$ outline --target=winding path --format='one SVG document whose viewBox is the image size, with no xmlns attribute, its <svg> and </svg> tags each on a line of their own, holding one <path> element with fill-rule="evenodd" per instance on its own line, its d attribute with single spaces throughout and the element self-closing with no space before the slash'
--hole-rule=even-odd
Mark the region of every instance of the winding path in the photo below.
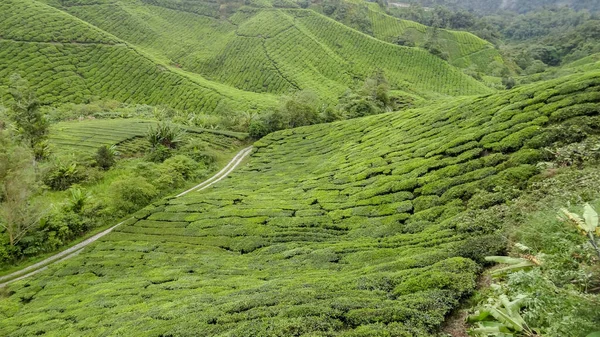
<svg viewBox="0 0 600 337">
<path fill-rule="evenodd" d="M 42 261 L 20 270 L 4 276 L 0 277 L 0 285 L 0 289 L 11 283 L 31 276 L 47 269 L 48 265 L 58 262 L 63 261 L 80 253 L 83 248 L 103 237 L 122 224 L 132 218 L 127 219 L 91 237 L 72 247 L 50 257 Z M 192 192 L 204 190 L 225 178 L 252 152 L 253 147 L 251 146 L 240 151 L 224 168 L 207 180 L 175 196 L 180 197 Z"/>
</svg>

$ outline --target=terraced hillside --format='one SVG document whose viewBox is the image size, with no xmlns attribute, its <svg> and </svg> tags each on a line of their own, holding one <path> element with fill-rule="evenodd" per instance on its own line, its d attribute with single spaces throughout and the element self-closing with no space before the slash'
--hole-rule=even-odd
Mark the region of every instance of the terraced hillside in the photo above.
<svg viewBox="0 0 600 337">
<path fill-rule="evenodd" d="M 95 153 L 99 147 L 104 145 L 108 146 L 117 145 L 119 151 L 125 154 L 142 152 L 150 146 L 145 138 L 149 128 L 157 126 L 157 121 L 134 119 L 111 119 L 107 120 L 90 120 L 62 122 L 52 125 L 49 138 L 51 145 L 58 151 L 64 153 L 74 153 L 86 155 Z M 211 130 L 179 126 L 189 136 L 205 142 L 209 147 L 218 151 L 229 150 L 238 145 L 239 141 L 245 139 L 247 135 L 234 132 Z"/>
<path fill-rule="evenodd" d="M 311 10 L 260 8 L 243 7 L 226 20 L 168 8 L 169 1 L 161 2 L 159 6 L 150 6 L 144 3 L 119 1 L 106 4 L 66 7 L 66 11 L 128 41 L 135 43 L 185 69 L 244 90 L 259 92 L 283 93 L 290 90 L 311 88 L 327 96 L 335 98 L 351 85 L 354 77 L 364 78 L 378 68 L 385 70 L 396 86 L 422 93 L 464 94 L 484 91 L 479 84 L 455 71 L 451 71 L 442 61 L 422 51 L 411 48 L 402 48 L 378 42 L 325 18 Z M 443 86 L 432 83 L 427 67 L 433 67 L 446 82 Z M 453 81 L 459 89 L 448 86 L 448 81 Z M 490 47 L 482 40 L 475 38 L 485 45 L 473 48 Z M 318 33 L 327 31 L 329 36 L 325 37 Z M 356 44 L 350 51 L 347 44 Z"/>
<path fill-rule="evenodd" d="M 16 72 L 28 79 L 32 87 L 36 88 L 39 99 L 44 103 L 85 102 L 99 98 L 109 98 L 127 102 L 168 105 L 177 109 L 211 112 L 221 104 L 242 109 L 259 109 L 274 105 L 276 101 L 275 97 L 240 91 L 225 85 L 209 81 L 197 75 L 185 73 L 161 63 L 118 38 L 55 8 L 34 0 L 7 0 L 0 3 L 0 30 L 2 34 L 0 40 L 0 89 L 5 89 L 9 76 Z"/>
<path fill-rule="evenodd" d="M 424 47 L 429 43 L 435 44 L 439 49 L 447 54 L 449 63 L 462 69 L 476 66 L 478 70 L 484 73 L 492 74 L 495 66 L 504 64 L 502 57 L 496 48 L 490 43 L 468 32 L 462 31 L 454 31 L 429 27 L 413 21 L 398 19 L 386 14 L 377 3 L 358 0 L 346 0 L 344 1 L 324 1 L 322 6 L 314 5 L 315 9 L 347 25 L 386 42 L 403 44 Z M 334 3 L 338 7 L 331 7 Z"/>
<path fill-rule="evenodd" d="M 174 9 L 165 1 L 152 6 L 144 2 L 111 1 L 87 6 L 65 6 L 64 10 L 113 34 L 124 40 L 140 46 L 159 57 L 184 69 L 243 90 L 280 94 L 297 89 L 313 89 L 325 97 L 335 99 L 353 84 L 354 78 L 365 78 L 379 68 L 383 69 L 397 88 L 424 94 L 433 93 L 454 95 L 486 92 L 481 84 L 450 67 L 444 62 L 423 51 L 412 48 L 403 48 L 379 42 L 322 16 L 311 10 L 260 8 L 243 7 L 226 20 L 206 15 Z M 439 83 L 432 78 L 434 71 L 443 80 Z"/>
<path fill-rule="evenodd" d="M 600 71 L 520 88 L 512 91 L 482 97 L 457 99 L 425 108 L 273 133 L 255 144 L 257 149 L 246 166 L 207 191 L 157 203 L 136 214 L 137 220 L 129 222 L 83 253 L 32 278 L 9 285 L 0 295 L 0 336 L 28 336 L 45 334 L 155 336 L 322 336 L 434 336 L 446 314 L 474 289 L 479 268 L 475 261 L 504 247 L 495 232 L 502 224 L 474 224 L 459 216 L 465 211 L 504 202 L 506 189 L 521 187 L 538 172 L 535 164 L 547 155 L 542 148 L 556 142 L 573 142 L 600 131 Z"/>
<path fill-rule="evenodd" d="M 0 6 L 0 27 L 2 34 L 0 41 L 0 88 L 5 86 L 10 75 L 15 72 L 21 73 L 36 88 L 43 103 L 84 102 L 100 98 L 108 98 L 126 102 L 168 105 L 178 109 L 211 113 L 219 107 L 261 111 L 277 104 L 276 96 L 298 89 L 311 89 L 330 102 L 335 102 L 340 95 L 379 69 L 384 70 L 393 89 L 427 97 L 479 94 L 492 92 L 488 88 L 449 64 L 421 49 L 398 46 L 373 38 L 334 21 L 312 10 L 243 7 L 225 18 L 202 14 L 198 8 L 188 9 L 170 5 L 170 1 L 113 0 L 107 1 L 68 1 L 6 0 Z"/>
</svg>

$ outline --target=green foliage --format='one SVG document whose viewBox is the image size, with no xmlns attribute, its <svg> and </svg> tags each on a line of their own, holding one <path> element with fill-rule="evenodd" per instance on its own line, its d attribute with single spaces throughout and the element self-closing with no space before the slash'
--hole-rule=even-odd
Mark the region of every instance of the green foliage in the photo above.
<svg viewBox="0 0 600 337">
<path fill-rule="evenodd" d="M 95 157 L 96 164 L 103 170 L 107 170 L 115 164 L 116 162 L 115 150 L 114 145 L 110 147 L 104 145 L 99 147 Z"/>
<path fill-rule="evenodd" d="M 29 87 L 27 81 L 22 78 L 17 74 L 13 74 L 10 79 L 9 91 L 14 101 L 9 116 L 14 124 L 16 130 L 19 135 L 34 151 L 35 156 L 38 160 L 43 158 L 48 154 L 45 150 L 45 141 L 47 137 L 49 124 L 45 117 L 39 110 L 39 103 L 35 96 L 35 94 Z"/>
<path fill-rule="evenodd" d="M 571 118 L 551 120 L 547 116 L 559 108 L 572 106 L 600 88 L 599 74 L 595 72 L 527 86 L 483 97 L 463 97 L 405 111 L 273 132 L 256 143 L 251 157 L 226 179 L 209 188 L 148 205 L 157 194 L 155 183 L 164 172 L 193 175 L 194 163 L 188 158 L 174 156 L 161 164 L 132 161 L 131 172 L 111 182 L 107 213 L 116 214 L 139 210 L 132 221 L 123 224 L 86 251 L 31 278 L 8 286 L 9 296 L 0 300 L 1 316 L 0 333 L 8 335 L 30 335 L 38 332 L 76 334 L 85 327 L 90 334 L 165 335 L 185 334 L 280 336 L 299 334 L 319 336 L 435 336 L 446 316 L 476 288 L 480 266 L 474 260 L 490 252 L 501 253 L 504 230 L 521 222 L 520 213 L 531 209 L 522 205 L 515 211 L 513 201 L 530 183 L 546 184 L 537 175 L 536 161 L 546 159 L 528 145 L 533 138 L 564 127 Z M 560 235 L 584 242 L 574 229 L 555 219 L 555 210 L 552 219 L 508 242 L 521 242 L 535 250 L 540 244 L 562 253 L 535 269 L 545 272 L 553 265 L 571 265 L 568 257 L 577 252 L 588 262 L 590 247 L 567 250 L 568 245 L 548 239 Z M 589 300 L 566 296 L 568 285 L 581 288 L 594 282 L 571 266 L 569 273 L 549 273 L 562 298 L 570 298 L 568 311 L 573 319 L 559 329 L 586 330 L 596 321 Z M 531 300 L 543 299 L 554 312 L 563 306 L 549 296 L 551 287 L 540 287 L 543 297 L 523 288 L 528 284 L 523 278 L 518 289 Z M 540 309 L 520 313 L 529 324 L 544 330 L 549 326 Z M 600 196 L 587 177 L 585 195 Z M 542 146 L 575 139 L 558 136 Z M 580 116 L 572 109 L 573 118 L 596 116 L 591 110 Z M 56 317 L 39 314 L 58 307 Z M 122 312 L 136 313 L 124 323 Z M 542 196 L 553 194 L 536 185 Z M 102 326 L 89 320 L 102 316 Z M 580 178 L 562 185 L 579 185 Z M 508 292 L 507 297 L 513 300 L 518 295 Z M 593 119 L 586 119 L 585 126 L 593 125 Z M 28 325 L 21 323 L 34 316 Z"/>
<path fill-rule="evenodd" d="M 91 197 L 90 194 L 78 187 L 73 187 L 69 189 L 71 194 L 68 203 L 68 208 L 72 211 L 78 214 L 82 212 L 83 209 L 88 202 Z"/>
<path fill-rule="evenodd" d="M 596 251 L 600 259 L 600 249 L 598 245 L 596 236 L 600 237 L 600 227 L 598 227 L 598 214 L 590 204 L 586 203 L 584 206 L 584 212 L 582 217 L 565 209 L 561 210 L 563 214 L 563 220 L 569 222 L 577 227 L 587 238 L 589 242 Z"/>
<path fill-rule="evenodd" d="M 153 183 L 160 190 L 170 189 L 180 187 L 182 186 L 184 182 L 190 180 L 198 178 L 203 175 L 204 172 L 199 172 L 201 169 L 196 161 L 184 155 L 177 155 L 167 159 L 159 166 L 158 170 L 160 175 Z"/>
<path fill-rule="evenodd" d="M 501 337 L 515 336 L 517 334 L 527 336 L 536 336 L 534 330 L 528 327 L 520 312 L 525 303 L 526 296 L 519 296 L 512 301 L 505 295 L 503 294 L 493 299 L 489 298 L 489 303 L 478 308 L 476 312 L 467 319 L 472 323 L 477 323 L 477 327 L 470 329 L 470 333 L 476 336 L 484 336 L 486 337 L 491 335 Z"/>
<path fill-rule="evenodd" d="M 51 163 L 43 177 L 44 184 L 54 190 L 59 191 L 67 190 L 71 185 L 82 182 L 86 177 L 84 172 L 77 161 L 71 158 L 64 158 L 60 159 L 56 159 Z"/>
<path fill-rule="evenodd" d="M 33 155 L 31 150 L 15 143 L 8 131 L 0 130 L 0 230 L 0 237 L 7 237 L 7 242 L 10 247 L 3 250 L 3 261 L 9 260 L 16 252 L 15 246 L 30 232 L 36 228 L 43 213 L 43 209 L 36 203 L 29 199 L 38 191 L 38 183 L 33 162 Z"/>
<path fill-rule="evenodd" d="M 518 258 L 502 256 L 488 256 L 484 259 L 489 262 L 494 262 L 509 265 L 499 269 L 497 269 L 492 272 L 492 276 L 498 277 L 504 275 L 509 272 L 515 272 L 521 270 L 527 269 L 534 266 L 539 265 L 534 259 Z"/>
<path fill-rule="evenodd" d="M 314 92 L 310 91 L 298 91 L 291 95 L 283 97 L 279 108 L 264 115 L 260 118 L 251 122 L 249 126 L 249 132 L 251 137 L 258 139 L 271 132 L 291 128 L 310 125 L 320 122 L 320 109 L 322 108 L 320 100 Z"/>
<path fill-rule="evenodd" d="M 235 11 L 225 20 L 212 12 L 198 14 L 198 8 L 191 9 L 179 2 L 167 0 L 138 2 L 122 1 L 84 6 L 61 5 L 54 1 L 48 1 L 49 5 L 32 0 L 20 1 L 10 0 L 3 8 L 4 22 L 9 22 L 1 48 L 0 60 L 8 66 L 0 71 L 0 79 L 18 71 L 34 86 L 41 103 L 87 103 L 102 98 L 125 102 L 166 106 L 190 113 L 190 119 L 199 113 L 220 113 L 226 105 L 234 111 L 258 113 L 277 106 L 277 96 L 296 90 L 313 90 L 321 100 L 331 104 L 348 89 L 354 87 L 356 79 L 368 78 L 378 67 L 386 72 L 391 89 L 406 91 L 419 96 L 457 95 L 487 93 L 491 90 L 439 59 L 420 49 L 396 46 L 367 36 L 309 9 L 292 9 L 290 5 L 282 9 L 238 8 L 239 4 L 222 4 L 224 12 Z M 450 46 L 452 58 L 462 64 L 471 63 L 470 58 L 482 57 L 484 63 L 490 64 L 489 52 L 495 52 L 486 42 L 466 33 L 449 33 L 439 38 L 444 48 Z M 370 18 L 376 13 L 370 9 L 357 16 L 375 27 L 377 20 Z M 36 25 L 23 25 L 36 19 Z"/>
<path fill-rule="evenodd" d="M 488 27 L 482 28 L 475 16 L 464 11 L 452 13 L 448 10 L 437 7 L 432 10 L 420 10 L 418 14 L 413 11 L 416 7 L 404 8 L 396 10 L 394 6 L 386 6 L 385 11 L 366 2 L 337 0 L 323 2 L 319 9 L 326 15 L 344 24 L 383 41 L 407 47 L 420 47 L 460 68 L 466 69 L 472 66 L 480 68 L 483 73 L 493 75 L 493 68 L 488 66 L 495 62 L 499 62 L 501 68 L 506 68 L 498 50 L 494 48 L 491 44 L 483 39 L 493 41 L 499 35 L 495 32 L 485 34 Z M 463 31 L 453 31 L 440 28 L 465 29 L 476 32 L 484 39 Z M 402 18 L 397 19 L 389 14 Z"/>
<path fill-rule="evenodd" d="M 136 176 L 134 177 L 127 177 L 116 181 L 111 184 L 110 189 L 112 197 L 111 200 L 111 205 L 113 209 L 121 214 L 126 214 L 134 211 L 149 203 L 158 193 L 157 189 L 144 178 L 142 177 Z"/>
<path fill-rule="evenodd" d="M 179 129 L 173 125 L 165 123 L 159 123 L 155 128 L 151 126 L 148 130 L 146 137 L 150 144 L 151 148 L 156 148 L 160 146 L 170 149 L 174 149 L 178 147 L 182 143 L 185 132 L 184 130 Z"/>
</svg>

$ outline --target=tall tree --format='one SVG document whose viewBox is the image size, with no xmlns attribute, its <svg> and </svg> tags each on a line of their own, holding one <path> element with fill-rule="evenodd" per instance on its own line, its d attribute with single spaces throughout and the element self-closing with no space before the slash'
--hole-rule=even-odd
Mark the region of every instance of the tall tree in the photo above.
<svg viewBox="0 0 600 337">
<path fill-rule="evenodd" d="M 29 86 L 28 82 L 19 75 L 14 73 L 10 79 L 9 92 L 13 98 L 13 102 L 9 116 L 22 139 L 28 146 L 34 150 L 35 157 L 39 160 L 45 156 L 45 144 L 49 129 L 49 123 L 45 117 L 39 109 L 40 105 L 33 90 Z"/>
<path fill-rule="evenodd" d="M 13 142 L 7 131 L 0 130 L 0 228 L 4 229 L 8 236 L 10 245 L 15 246 L 26 235 L 32 230 L 37 227 L 42 216 L 42 212 L 39 207 L 31 203 L 31 197 L 35 192 L 37 188 L 37 184 L 36 177 L 33 165 L 33 156 L 30 149 Z"/>
</svg>

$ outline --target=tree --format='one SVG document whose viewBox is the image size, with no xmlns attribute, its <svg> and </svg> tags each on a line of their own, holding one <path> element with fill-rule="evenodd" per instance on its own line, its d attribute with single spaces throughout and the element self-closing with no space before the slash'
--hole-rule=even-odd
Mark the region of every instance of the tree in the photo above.
<svg viewBox="0 0 600 337">
<path fill-rule="evenodd" d="M 10 79 L 9 92 L 14 100 L 9 116 L 22 139 L 30 148 L 34 149 L 35 159 L 38 160 L 46 156 L 46 140 L 49 130 L 49 123 L 43 114 L 39 110 L 40 106 L 34 92 L 29 86 L 27 81 L 17 74 L 13 74 Z"/>
<path fill-rule="evenodd" d="M 507 89 L 512 89 L 516 84 L 516 82 L 514 78 L 510 77 L 503 77 L 502 79 L 502 83 L 505 87 Z"/>
<path fill-rule="evenodd" d="M 315 124 L 319 122 L 319 115 L 320 101 L 318 97 L 314 92 L 307 90 L 297 92 L 285 100 L 281 109 L 282 113 L 287 117 L 287 126 L 292 128 L 297 127 Z"/>
<path fill-rule="evenodd" d="M 116 160 L 116 150 L 114 146 L 109 147 L 105 145 L 99 147 L 96 154 L 95 159 L 96 162 L 99 167 L 104 170 L 107 170 L 115 164 Z"/>
<path fill-rule="evenodd" d="M 3 228 L 8 236 L 10 245 L 14 246 L 18 244 L 20 240 L 38 226 L 42 217 L 43 213 L 38 206 L 30 202 L 31 197 L 37 190 L 37 184 L 35 172 L 33 164 L 33 156 L 31 150 L 27 148 L 12 142 L 7 131 L 0 131 L 0 228 Z"/>
<path fill-rule="evenodd" d="M 353 118 L 371 115 L 394 110 L 394 105 L 389 94 L 390 87 L 383 71 L 377 70 L 370 77 L 366 79 L 361 87 L 354 92 L 350 91 L 346 92 L 340 99 L 338 107 L 347 118 Z"/>
</svg>

